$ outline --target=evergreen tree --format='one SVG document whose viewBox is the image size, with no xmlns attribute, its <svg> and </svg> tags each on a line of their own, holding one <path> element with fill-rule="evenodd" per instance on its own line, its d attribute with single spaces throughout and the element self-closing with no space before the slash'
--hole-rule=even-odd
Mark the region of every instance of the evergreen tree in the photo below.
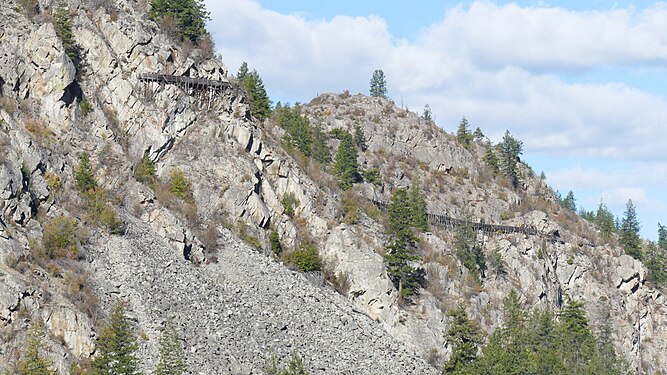
<svg viewBox="0 0 667 375">
<path fill-rule="evenodd" d="M 496 174 L 500 172 L 499 161 L 495 151 L 496 147 L 494 147 L 489 141 L 486 145 L 486 150 L 483 159 L 486 163 L 492 170 Z"/>
<path fill-rule="evenodd" d="M 279 359 L 275 355 L 271 357 L 266 365 L 265 365 L 263 370 L 265 375 L 308 375 L 304 367 L 303 362 L 300 356 L 296 353 L 292 353 L 290 360 L 286 368 L 279 368 Z"/>
<path fill-rule="evenodd" d="M 156 368 L 156 375 L 181 375 L 187 373 L 187 366 L 185 362 L 185 353 L 179 339 L 178 334 L 175 329 L 171 320 L 169 320 L 162 332 L 162 336 L 160 342 L 159 352 L 160 358 Z"/>
<path fill-rule="evenodd" d="M 457 130 L 457 141 L 466 148 L 469 147 L 474 136 L 470 131 L 468 121 L 464 116 L 461 121 Z"/>
<path fill-rule="evenodd" d="M 137 180 L 142 183 L 149 185 L 149 186 L 154 184 L 157 178 L 155 164 L 150 158 L 148 151 L 146 150 L 143 155 L 142 158 L 135 168 L 134 175 Z"/>
<path fill-rule="evenodd" d="M 432 111 L 429 105 L 427 104 L 426 104 L 423 111 L 422 118 L 427 121 L 432 121 Z"/>
<path fill-rule="evenodd" d="M 249 68 L 247 62 L 243 61 L 241 65 L 237 74 L 236 78 L 240 81 L 242 81 L 248 76 L 249 72 Z M 277 106 L 281 106 L 279 102 Z"/>
<path fill-rule="evenodd" d="M 367 150 L 368 147 L 366 141 L 363 129 L 362 128 L 359 124 L 355 124 L 354 129 L 353 138 L 354 136 L 354 141 L 359 150 L 363 152 Z"/>
<path fill-rule="evenodd" d="M 626 208 L 619 232 L 620 236 L 619 242 L 624 249 L 625 253 L 636 259 L 641 259 L 641 239 L 639 235 L 640 225 L 636 215 L 635 207 L 631 199 L 627 201 Z"/>
<path fill-rule="evenodd" d="M 72 17 L 68 7 L 66 0 L 58 0 L 53 15 L 52 20 L 56 34 L 62 42 L 67 56 L 68 56 L 74 65 L 77 71 L 79 71 L 81 67 L 80 49 L 75 40 L 72 25 Z"/>
<path fill-rule="evenodd" d="M 96 188 L 97 184 L 90 161 L 88 153 L 82 152 L 79 158 L 79 165 L 75 172 L 75 179 L 77 188 L 81 193 L 85 193 Z"/>
<path fill-rule="evenodd" d="M 352 135 L 348 133 L 341 139 L 334 161 L 334 173 L 338 179 L 339 185 L 343 191 L 351 188 L 354 183 L 361 181 L 361 177 L 358 171 L 357 156 L 357 150 Z"/>
<path fill-rule="evenodd" d="M 237 74 L 237 79 L 246 92 L 247 93 L 252 115 L 258 119 L 263 120 L 269 117 L 271 113 L 271 102 L 264 86 L 263 81 L 256 70 L 249 71 L 247 63 L 243 62 Z"/>
<path fill-rule="evenodd" d="M 421 231 L 427 231 L 428 227 L 426 205 L 424 194 L 421 181 L 416 174 L 412 180 L 409 195 L 412 217 L 412 226 L 413 226 Z"/>
<path fill-rule="evenodd" d="M 645 264 L 648 270 L 647 280 L 651 282 L 654 286 L 659 287 L 667 286 L 667 250 L 663 249 L 652 242 L 648 245 L 645 257 Z"/>
<path fill-rule="evenodd" d="M 308 157 L 312 156 L 314 139 L 315 134 L 313 134 L 314 130 L 311 126 L 308 118 L 302 114 L 300 106 L 296 105 L 294 107 L 286 106 L 282 106 L 276 109 L 276 120 L 279 126 L 286 131 L 283 140 L 288 148 L 298 150 Z M 317 151 L 321 153 L 320 158 L 325 158 L 324 152 L 328 152 L 325 135 L 321 132 L 316 136 L 320 137 L 318 147 L 324 147 Z"/>
<path fill-rule="evenodd" d="M 417 293 L 418 288 L 423 285 L 424 281 L 423 270 L 417 269 L 410 264 L 411 261 L 415 261 L 420 259 L 416 254 L 416 244 L 418 240 L 412 231 L 412 227 L 414 218 L 407 189 L 397 189 L 392 195 L 388 209 L 389 222 L 388 226 L 389 242 L 386 248 L 385 262 L 387 266 L 387 272 L 395 287 L 399 290 L 399 294 L 401 298 L 408 298 Z"/>
<path fill-rule="evenodd" d="M 20 375 L 49 375 L 53 374 L 52 363 L 45 357 L 41 353 L 46 351 L 43 342 L 43 327 L 38 324 L 33 324 L 30 329 L 28 338 L 24 346 L 24 351 L 21 356 L 18 369 Z"/>
<path fill-rule="evenodd" d="M 587 364 L 593 356 L 595 349 L 595 342 L 589 326 L 586 314 L 583 308 L 583 304 L 568 297 L 565 306 L 558 315 L 559 322 L 556 331 L 557 344 L 564 366 L 570 370 L 575 374 L 582 374 L 587 373 L 586 368 Z"/>
<path fill-rule="evenodd" d="M 570 190 L 566 196 L 561 202 L 561 205 L 565 208 L 573 212 L 576 212 L 576 200 L 573 191 Z"/>
<path fill-rule="evenodd" d="M 386 81 L 383 70 L 375 70 L 373 74 L 372 78 L 370 82 L 370 96 L 375 97 L 380 97 L 387 98 L 387 87 Z"/>
<path fill-rule="evenodd" d="M 182 40 L 188 40 L 192 42 L 197 43 L 203 36 L 207 35 L 206 26 L 206 21 L 210 19 L 210 13 L 206 11 L 204 1 L 202 0 L 151 0 L 151 9 L 149 13 L 150 18 L 162 25 L 175 24 L 178 37 Z"/>
<path fill-rule="evenodd" d="M 604 238 L 610 238 L 611 234 L 615 232 L 616 229 L 614 221 L 614 216 L 607 208 L 605 204 L 601 201 L 595 214 L 595 219 L 594 221 L 597 229 L 599 229 Z"/>
<path fill-rule="evenodd" d="M 331 162 L 331 152 L 327 144 L 328 137 L 326 132 L 322 128 L 319 124 L 311 128 L 312 132 L 312 158 L 322 164 L 327 164 Z"/>
<path fill-rule="evenodd" d="M 459 259 L 475 278 L 480 283 L 486 269 L 486 258 L 482 249 L 477 240 L 477 236 L 473 226 L 474 217 L 470 209 L 465 208 L 461 219 L 461 223 L 457 226 L 455 233 L 455 248 L 456 254 Z"/>
<path fill-rule="evenodd" d="M 657 244 L 660 249 L 667 250 L 667 227 L 664 226 L 659 223 L 658 224 L 658 242 Z"/>
<path fill-rule="evenodd" d="M 485 136 L 482 131 L 479 127 L 476 127 L 475 131 L 473 132 L 472 136 L 475 141 L 482 141 L 485 137 Z"/>
<path fill-rule="evenodd" d="M 113 374 L 116 375 L 132 375 L 139 374 L 139 360 L 136 356 L 135 353 L 138 348 L 137 340 L 129 320 L 125 314 L 125 309 L 120 302 L 114 308 L 108 325 L 102 329 L 96 343 L 96 348 L 97 354 L 93 361 L 93 375 Z"/>
<path fill-rule="evenodd" d="M 509 179 L 513 187 L 518 187 L 518 171 L 517 164 L 519 160 L 519 155 L 522 153 L 523 143 L 514 138 L 507 130 L 500 144 L 499 166 L 505 177 Z"/>
<path fill-rule="evenodd" d="M 483 338 L 478 324 L 474 321 L 470 320 L 463 306 L 458 307 L 447 314 L 453 319 L 451 325 L 445 335 L 445 341 L 447 346 L 452 346 L 452 353 L 449 359 L 443 366 L 443 373 L 460 373 L 465 367 L 470 365 L 477 357 L 477 353 L 479 346 L 483 343 Z"/>
</svg>

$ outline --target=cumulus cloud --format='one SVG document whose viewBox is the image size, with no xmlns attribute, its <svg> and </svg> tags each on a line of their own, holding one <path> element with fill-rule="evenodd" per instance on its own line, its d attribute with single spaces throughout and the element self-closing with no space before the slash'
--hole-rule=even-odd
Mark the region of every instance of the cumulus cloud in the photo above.
<svg viewBox="0 0 667 375">
<path fill-rule="evenodd" d="M 667 64 L 667 5 L 662 4 L 640 11 L 631 8 L 600 11 L 577 12 L 555 7 L 521 7 L 515 4 L 501 5 L 479 1 L 466 8 L 460 6 L 450 10 L 441 22 L 431 27 L 423 36 L 423 43 L 432 48 L 446 48 L 468 57 L 477 64 L 491 68 L 507 66 L 520 66 L 533 71 L 574 70 L 586 69 L 601 64 Z"/>
<path fill-rule="evenodd" d="M 375 16 L 361 17 L 340 16 L 330 19 L 308 19 L 298 14 L 282 14 L 262 8 L 255 0 L 208 2 L 213 18 L 210 28 L 224 59 L 233 71 L 245 60 L 258 70 L 275 100 L 307 100 L 322 92 L 367 92 L 369 79 L 374 68 L 382 68 L 388 78 L 389 95 L 398 103 L 418 112 L 428 102 L 439 124 L 450 131 L 455 128 L 462 115 L 466 115 L 474 126 L 479 126 L 496 140 L 507 128 L 523 140 L 528 151 L 573 156 L 600 157 L 625 160 L 651 159 L 663 155 L 667 140 L 655 136 L 667 131 L 667 100 L 620 83 L 574 84 L 565 82 L 559 76 L 563 71 L 593 69 L 598 65 L 667 65 L 667 6 L 658 4 L 646 10 L 622 9 L 603 11 L 577 12 L 558 8 L 526 7 L 479 2 L 449 10 L 438 23 L 424 29 L 414 42 L 392 38 L 383 19 Z"/>
</svg>

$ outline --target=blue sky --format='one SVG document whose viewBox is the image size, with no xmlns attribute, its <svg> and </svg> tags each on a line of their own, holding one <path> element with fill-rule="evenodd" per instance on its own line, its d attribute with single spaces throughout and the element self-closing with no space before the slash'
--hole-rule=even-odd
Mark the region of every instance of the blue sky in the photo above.
<svg viewBox="0 0 667 375">
<path fill-rule="evenodd" d="M 644 237 L 655 240 L 658 222 L 667 224 L 667 60 L 667 4 L 648 1 L 463 1 L 425 1 L 415 2 L 374 0 L 352 1 L 205 0 L 213 18 L 209 26 L 224 61 L 234 73 L 243 60 L 259 71 L 273 100 L 306 102 L 322 92 L 366 92 L 373 69 L 383 69 L 388 79 L 389 96 L 398 104 L 420 112 L 425 104 L 432 106 L 437 124 L 452 133 L 464 114 L 474 128 L 478 126 L 496 142 L 507 128 L 525 144 L 524 158 L 537 172 L 544 171 L 551 186 L 564 193 L 572 189 L 580 205 L 594 210 L 601 199 L 617 216 L 622 216 L 627 198 L 635 201 Z"/>
</svg>

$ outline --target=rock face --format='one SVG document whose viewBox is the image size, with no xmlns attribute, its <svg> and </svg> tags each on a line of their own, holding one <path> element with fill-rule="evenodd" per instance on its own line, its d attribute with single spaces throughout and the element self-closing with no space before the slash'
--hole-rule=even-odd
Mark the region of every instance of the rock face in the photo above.
<svg viewBox="0 0 667 375">
<path fill-rule="evenodd" d="M 452 349 L 444 346 L 443 336 L 450 324 L 445 312 L 464 301 L 470 315 L 489 333 L 502 323 L 501 302 L 510 290 L 518 290 L 525 306 L 559 308 L 566 295 L 584 302 L 593 327 L 610 315 L 616 348 L 634 368 L 649 373 L 667 370 L 667 301 L 662 292 L 647 287 L 645 266 L 601 239 L 591 226 L 554 205 L 550 190 L 523 165 L 521 186 L 514 190 L 488 170 L 481 159 L 486 147 L 476 142 L 467 150 L 439 128 L 385 99 L 325 93 L 302 108 L 304 115 L 321 123 L 325 130 L 361 125 L 369 148 L 358 159 L 363 169 L 379 168 L 383 185 L 359 183 L 349 193 L 340 191 L 330 170 L 283 149 L 281 141 L 284 131 L 269 121 L 260 124 L 250 115 L 248 101 L 221 62 L 175 44 L 147 19 L 141 2 L 121 0 L 93 9 L 89 2 L 69 1 L 77 42 L 85 54 L 86 68 L 77 73 L 50 23 L 26 19 L 15 0 L 0 9 L 0 262 L 0 357 L 0 372 L 14 370 L 27 329 L 34 322 L 42 322 L 48 333 L 46 340 L 57 370 L 67 374 L 70 365 L 95 355 L 96 326 L 116 302 L 124 300 L 139 335 L 144 371 L 151 372 L 157 360 L 160 331 L 167 318 L 174 321 L 185 349 L 192 374 L 258 374 L 272 353 L 285 360 L 293 351 L 303 356 L 307 369 L 313 374 L 432 374 Z M 386 241 L 384 216 L 371 201 L 387 202 L 392 188 L 409 186 L 413 177 L 422 178 L 429 212 L 458 216 L 467 205 L 485 223 L 535 227 L 542 235 L 478 233 L 486 255 L 499 259 L 478 286 L 453 254 L 451 230 L 434 226 L 420 236 L 420 253 L 429 283 L 412 305 L 402 305 L 382 263 Z M 109 204 L 126 225 L 123 235 L 112 235 L 94 224 L 74 186 L 74 172 L 82 150 L 90 154 L 98 184 L 110 195 Z M 39 259 L 40 241 L 46 222 L 61 215 L 75 219 L 88 234 L 81 235 L 79 260 Z M 293 271 L 257 247 L 268 248 L 267 236 L 274 229 L 288 251 L 308 240 L 318 246 L 326 278 L 334 282 L 341 296 L 318 273 L 306 275 Z M 209 97 L 191 88 L 138 80 L 141 73 L 159 73 L 232 82 Z M 144 152 L 155 162 L 159 183 L 146 187 L 132 176 Z M 191 185 L 192 197 L 184 201 L 170 195 L 167 181 L 173 169 L 180 169 Z M 289 193 L 298 201 L 292 216 L 287 216 L 281 198 Z M 358 208 L 356 220 L 347 220 L 343 199 Z M 78 105 L 84 98 L 93 109 L 85 114 Z"/>
</svg>

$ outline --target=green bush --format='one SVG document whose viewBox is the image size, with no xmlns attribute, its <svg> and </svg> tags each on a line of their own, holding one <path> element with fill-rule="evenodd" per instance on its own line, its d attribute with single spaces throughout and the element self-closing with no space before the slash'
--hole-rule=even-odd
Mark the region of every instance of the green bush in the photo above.
<svg viewBox="0 0 667 375">
<path fill-rule="evenodd" d="M 79 105 L 80 110 L 83 117 L 87 117 L 92 111 L 93 107 L 89 101 L 85 98 L 83 98 Z"/>
<path fill-rule="evenodd" d="M 87 212 L 90 219 L 96 224 L 107 229 L 111 234 L 122 234 L 123 230 L 123 224 L 109 204 L 109 200 L 105 191 L 98 187 L 96 187 L 84 194 L 86 199 L 87 207 Z"/>
<path fill-rule="evenodd" d="M 361 171 L 364 182 L 371 183 L 378 186 L 382 185 L 382 179 L 379 168 L 372 168 L 370 169 Z"/>
<path fill-rule="evenodd" d="M 145 151 L 142 158 L 136 166 L 134 173 L 134 177 L 140 182 L 150 186 L 154 184 L 156 180 L 156 168 L 154 162 L 150 159 L 148 151 Z"/>
<path fill-rule="evenodd" d="M 280 254 L 282 251 L 282 246 L 278 232 L 276 230 L 272 230 L 269 236 L 270 246 L 271 244 L 271 250 L 276 254 Z"/>
<path fill-rule="evenodd" d="M 177 168 L 171 170 L 168 183 L 169 187 L 169 191 L 175 196 L 187 202 L 191 202 L 193 198 L 192 197 L 191 186 L 189 182 L 181 170 Z"/>
<path fill-rule="evenodd" d="M 316 271 L 321 269 L 321 262 L 318 249 L 314 245 L 310 243 L 303 243 L 298 250 L 296 250 L 287 256 L 287 262 L 297 267 L 302 271 L 306 272 L 311 271 Z"/>
<path fill-rule="evenodd" d="M 61 215 L 49 221 L 44 225 L 42 239 L 43 248 L 46 256 L 51 259 L 63 258 L 64 257 L 74 259 L 78 258 L 79 252 L 78 224 L 75 220 Z"/>
<path fill-rule="evenodd" d="M 293 217 L 295 213 L 295 208 L 299 206 L 299 202 L 295 196 L 294 193 L 284 193 L 281 199 L 281 203 L 284 209 L 284 213 L 290 217 Z"/>
</svg>

